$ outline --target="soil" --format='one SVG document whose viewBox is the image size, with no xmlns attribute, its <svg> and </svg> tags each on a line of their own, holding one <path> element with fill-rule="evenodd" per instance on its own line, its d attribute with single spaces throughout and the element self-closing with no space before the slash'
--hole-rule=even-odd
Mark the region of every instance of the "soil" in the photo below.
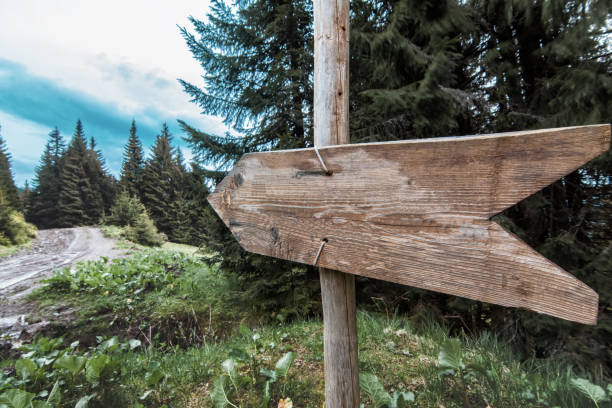
<svg viewBox="0 0 612 408">
<path fill-rule="evenodd" d="M 115 249 L 116 241 L 104 237 L 101 231 L 94 227 L 80 227 L 75 228 L 40 230 L 30 246 L 11 255 L 0 259 L 0 335 L 14 339 L 31 337 L 34 333 L 43 329 L 48 322 L 44 321 L 33 323 L 28 322 L 28 314 L 35 308 L 35 304 L 27 300 L 27 295 L 41 285 L 40 281 L 51 276 L 54 269 L 71 266 L 81 261 L 95 260 L 103 256 L 114 258 L 125 256 L 125 251 Z M 68 317 L 72 312 L 68 310 L 61 313 Z"/>
</svg>

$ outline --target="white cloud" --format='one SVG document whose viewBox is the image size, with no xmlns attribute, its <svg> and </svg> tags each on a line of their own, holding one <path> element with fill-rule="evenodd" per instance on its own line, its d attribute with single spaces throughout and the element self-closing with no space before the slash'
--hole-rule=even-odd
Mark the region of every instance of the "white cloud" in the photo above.
<svg viewBox="0 0 612 408">
<path fill-rule="evenodd" d="M 193 155 L 191 150 L 187 148 L 181 148 L 181 151 L 183 155 L 185 162 L 185 164 L 189 164 L 192 160 L 193 159 Z"/>
<path fill-rule="evenodd" d="M 105 103 L 113 103 L 121 112 L 136 117 L 146 111 L 160 111 L 171 117 L 195 119 L 195 124 L 210 132 L 223 133 L 227 130 L 219 118 L 201 116 L 199 108 L 192 103 L 176 81 L 178 77 L 201 85 L 202 68 L 192 57 L 180 35 L 177 25 L 189 26 L 188 16 L 192 14 L 203 19 L 208 9 L 208 2 L 197 0 L 155 1 L 139 0 L 109 0 L 102 2 L 67 0 L 0 1 L 0 54 L 4 58 L 25 65 L 32 74 L 51 79 L 65 87 L 81 91 Z"/>
</svg>

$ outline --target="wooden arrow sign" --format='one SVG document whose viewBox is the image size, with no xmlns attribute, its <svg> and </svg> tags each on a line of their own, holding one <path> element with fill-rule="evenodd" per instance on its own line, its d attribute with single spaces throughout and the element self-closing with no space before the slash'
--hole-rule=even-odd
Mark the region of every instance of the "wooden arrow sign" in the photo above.
<svg viewBox="0 0 612 408">
<path fill-rule="evenodd" d="M 610 125 L 589 126 L 506 133 L 490 135 L 331 146 L 319 149 L 321 162 L 314 148 L 246 154 L 209 197 L 209 201 L 244 249 L 251 252 L 393 282 L 506 306 L 519 307 L 581 323 L 596 324 L 598 296 L 593 290 L 539 254 L 489 218 L 541 189 L 607 150 L 610 143 Z M 324 166 L 333 174 L 325 174 Z"/>
</svg>

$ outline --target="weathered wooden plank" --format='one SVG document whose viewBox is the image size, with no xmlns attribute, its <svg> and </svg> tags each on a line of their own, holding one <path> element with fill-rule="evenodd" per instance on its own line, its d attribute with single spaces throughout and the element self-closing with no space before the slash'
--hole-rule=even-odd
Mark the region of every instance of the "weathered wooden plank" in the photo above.
<svg viewBox="0 0 612 408">
<path fill-rule="evenodd" d="M 208 199 L 246 250 L 262 254 L 309 264 L 313 263 L 322 239 L 328 239 L 317 264 L 324 267 L 502 305 L 524 308 L 566 319 L 589 324 L 596 323 L 598 298 L 595 292 L 556 265 L 546 259 L 488 218 L 525 198 L 607 150 L 610 143 L 610 125 L 589 126 L 467 137 L 335 146 L 320 149 L 321 156 L 334 175 L 326 177 L 313 149 L 246 154 Z"/>
<path fill-rule="evenodd" d="M 318 147 L 350 143 L 348 130 L 349 122 L 348 114 L 349 66 L 349 0 L 314 0 L 314 113 L 314 144 Z M 359 383 L 356 314 L 354 275 L 320 267 L 320 276 L 324 329 L 325 406 L 329 408 L 359 408 Z"/>
</svg>

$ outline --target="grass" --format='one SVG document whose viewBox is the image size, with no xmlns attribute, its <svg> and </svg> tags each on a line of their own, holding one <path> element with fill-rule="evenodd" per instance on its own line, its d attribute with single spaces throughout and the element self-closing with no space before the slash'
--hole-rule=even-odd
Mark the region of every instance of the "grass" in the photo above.
<svg viewBox="0 0 612 408">
<path fill-rule="evenodd" d="M 27 244 L 18 245 L 14 245 L 8 246 L 0 245 L 0 258 L 6 257 L 22 249 L 27 248 L 29 247 L 31 243 L 27 243 Z"/>
<path fill-rule="evenodd" d="M 321 407 L 324 400 L 322 322 L 317 319 L 305 319 L 286 324 L 261 326 L 249 329 L 244 327 L 233 335 L 216 342 L 206 342 L 196 347 L 160 350 L 154 348 L 126 354 L 122 365 L 121 398 L 128 404 L 135 404 L 149 388 L 146 383 L 146 372 L 155 366 L 166 374 L 165 380 L 146 397 L 147 406 L 198 407 L 213 407 L 211 396 L 216 378 L 223 373 L 222 362 L 231 357 L 237 358 L 239 373 L 248 379 L 233 396 L 232 401 L 238 407 L 258 407 L 263 397 L 264 379 L 260 370 L 273 368 L 274 363 L 287 351 L 295 351 L 297 357 L 285 381 L 272 389 L 272 401 L 290 397 L 296 407 Z M 410 406 L 439 408 L 466 407 L 461 383 L 456 376 L 439 376 L 439 361 L 440 346 L 448 337 L 445 328 L 429 321 L 416 329 L 406 318 L 396 317 L 389 320 L 381 315 L 360 310 L 358 317 L 360 372 L 376 374 L 387 391 L 413 392 L 416 401 Z M 471 360 L 484 357 L 491 381 L 486 379 L 486 374 L 468 379 L 467 394 L 472 407 L 543 407 L 554 406 L 575 408 L 593 406 L 571 385 L 572 371 L 560 364 L 531 361 L 520 363 L 514 355 L 491 335 L 485 335 L 475 340 L 461 339 L 461 351 Z M 380 406 L 362 390 L 361 400 L 365 407 Z"/>
<path fill-rule="evenodd" d="M 117 240 L 119 240 L 123 239 L 122 236 L 123 232 L 123 228 L 118 226 L 112 225 L 101 225 L 99 228 L 105 237 Z"/>
<path fill-rule="evenodd" d="M 69 341 L 87 339 L 88 344 L 101 334 L 116 335 L 123 337 L 139 337 L 146 343 L 161 347 L 199 343 L 206 339 L 215 339 L 231 330 L 237 323 L 239 311 L 234 307 L 229 307 L 232 290 L 216 268 L 207 265 L 198 259 L 178 252 L 155 249 L 145 249 L 128 258 L 81 263 L 71 270 L 67 268 L 57 271 L 53 277 L 46 281 L 47 285 L 32 293 L 29 298 L 39 301 L 39 316 L 51 315 L 59 308 L 65 310 L 76 310 L 76 316 L 68 321 L 63 320 L 54 325 L 56 333 L 68 332 L 65 336 Z"/>
<path fill-rule="evenodd" d="M 286 323 L 244 312 L 248 309 L 235 301 L 231 284 L 216 266 L 186 254 L 157 249 L 138 251 L 134 257 L 112 261 L 104 260 L 82 264 L 73 272 L 62 270 L 31 297 L 39 301 L 40 313 L 48 315 L 59 308 L 74 310 L 74 317 L 60 323 L 47 335 L 55 336 L 64 335 L 64 345 L 79 339 L 81 347 L 98 347 L 102 337 L 119 336 L 120 340 L 139 339 L 143 347 L 120 353 L 120 378 L 94 399 L 91 406 L 142 407 L 213 407 L 212 397 L 221 386 L 232 404 L 238 407 L 262 407 L 268 377 L 264 375 L 274 369 L 276 362 L 290 351 L 297 356 L 286 377 L 268 384 L 272 407 L 282 398 L 291 398 L 295 407 L 322 407 L 324 397 L 322 323 L 318 318 L 305 318 Z M 359 368 L 361 374 L 374 374 L 382 388 L 374 392 L 371 384 L 362 388 L 361 400 L 365 407 L 382 407 L 381 394 L 412 393 L 414 400 L 409 406 L 422 407 L 564 407 L 573 408 L 595 406 L 571 382 L 578 375 L 561 362 L 523 359 L 491 333 L 450 339 L 448 329 L 427 317 L 415 321 L 399 315 L 386 316 L 361 309 L 358 313 Z M 67 393 L 79 393 L 78 389 L 67 381 Z M 5 368 L 13 363 L 9 361 L 0 365 Z M 236 366 L 233 374 L 226 367 Z"/>
<path fill-rule="evenodd" d="M 197 254 L 200 249 L 198 247 L 185 244 L 173 243 L 171 242 L 167 242 L 162 245 L 163 250 L 179 252 L 192 256 Z"/>
<path fill-rule="evenodd" d="M 129 249 L 140 250 L 147 249 L 148 247 L 129 241 L 125 239 L 125 228 L 113 225 L 101 225 L 100 229 L 105 237 L 113 239 L 117 241 L 117 247 L 121 249 Z M 193 256 L 197 255 L 201 253 L 201 249 L 195 246 L 170 242 L 164 242 L 161 247 L 162 250 L 178 252 L 188 255 Z"/>
</svg>

